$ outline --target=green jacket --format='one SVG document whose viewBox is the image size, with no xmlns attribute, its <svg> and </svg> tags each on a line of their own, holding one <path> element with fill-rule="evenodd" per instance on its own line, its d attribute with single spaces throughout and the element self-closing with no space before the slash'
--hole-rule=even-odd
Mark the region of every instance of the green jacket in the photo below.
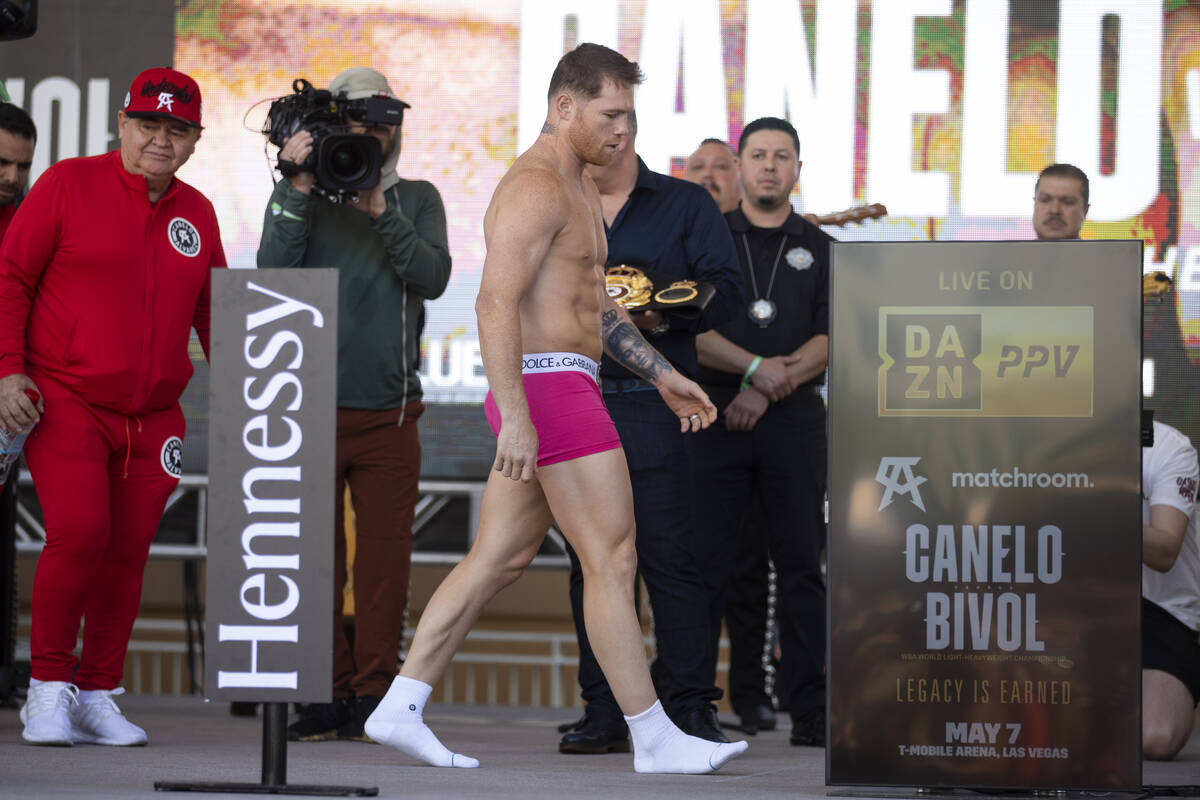
<svg viewBox="0 0 1200 800">
<path fill-rule="evenodd" d="M 388 209 L 376 219 L 345 204 L 334 204 L 317 195 L 304 195 L 283 178 L 276 185 L 267 208 L 257 258 L 258 267 L 331 267 L 339 270 L 338 353 L 338 407 L 375 410 L 396 407 L 420 398 L 421 388 L 417 372 L 424 301 L 442 295 L 450 278 L 451 258 L 448 250 L 444 207 L 436 187 L 425 181 L 400 180 L 385 191 Z"/>
</svg>

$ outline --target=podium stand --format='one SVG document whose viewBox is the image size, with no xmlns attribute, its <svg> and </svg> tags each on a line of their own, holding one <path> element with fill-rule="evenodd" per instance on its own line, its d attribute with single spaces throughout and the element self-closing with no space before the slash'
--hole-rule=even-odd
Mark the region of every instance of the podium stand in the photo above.
<svg viewBox="0 0 1200 800">
<path fill-rule="evenodd" d="M 205 653 L 205 694 L 209 700 L 263 702 L 262 778 L 260 783 L 200 783 L 156 782 L 155 790 L 338 796 L 374 796 L 376 788 L 286 784 L 286 723 L 288 702 L 330 702 L 332 685 L 332 583 L 337 345 L 337 271 L 332 269 L 212 270 L 209 423 L 209 468 Z"/>
<path fill-rule="evenodd" d="M 1029 790 L 1135 791 L 1140 789 L 1141 385 L 1141 241 L 835 243 L 832 247 L 830 383 L 828 783 L 842 785 Z"/>
<path fill-rule="evenodd" d="M 283 703 L 265 703 L 263 719 L 262 778 L 260 783 L 212 782 L 179 782 L 159 781 L 154 784 L 155 791 L 185 791 L 215 793 L 250 794 L 275 794 L 321 796 L 378 796 L 378 788 L 295 784 L 286 784 L 286 731 L 287 705 Z"/>
</svg>

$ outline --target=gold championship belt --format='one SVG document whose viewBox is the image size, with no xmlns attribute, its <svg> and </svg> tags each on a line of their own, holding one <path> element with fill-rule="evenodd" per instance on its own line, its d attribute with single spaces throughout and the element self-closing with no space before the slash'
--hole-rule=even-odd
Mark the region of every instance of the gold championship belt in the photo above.
<svg viewBox="0 0 1200 800">
<path fill-rule="evenodd" d="M 614 301 L 629 311 L 672 310 L 684 316 L 697 316 L 714 294 L 713 288 L 708 284 L 692 280 L 677 280 L 673 277 L 630 265 L 615 265 L 605 270 L 606 292 Z"/>
<path fill-rule="evenodd" d="M 1173 287 L 1173 281 L 1166 273 L 1159 271 L 1144 274 L 1143 279 L 1143 299 L 1157 298 L 1161 301 L 1164 295 L 1171 291 Z"/>
<path fill-rule="evenodd" d="M 652 282 L 641 269 L 623 265 L 607 268 L 606 273 L 606 292 L 617 304 L 629 310 L 639 309 L 650 301 L 652 294 Z"/>
</svg>

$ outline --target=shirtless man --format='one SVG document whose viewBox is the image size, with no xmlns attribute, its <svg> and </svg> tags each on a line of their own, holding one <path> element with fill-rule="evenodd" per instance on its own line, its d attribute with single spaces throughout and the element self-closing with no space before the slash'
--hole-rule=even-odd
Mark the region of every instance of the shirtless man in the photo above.
<svg viewBox="0 0 1200 800">
<path fill-rule="evenodd" d="M 629 318 L 605 293 L 602 271 L 607 248 L 599 195 L 584 166 L 609 164 L 628 134 L 634 87 L 642 80 L 638 66 L 608 48 L 585 43 L 563 57 L 550 82 L 548 119 L 536 143 L 519 157 L 497 188 L 484 219 L 487 254 L 476 306 L 483 358 L 491 389 L 485 408 L 498 439 L 496 459 L 484 493 L 479 531 L 470 551 L 441 584 L 421 616 L 405 666 L 364 728 L 369 736 L 434 766 L 475 767 L 477 760 L 447 750 L 422 721 L 424 704 L 487 601 L 519 576 L 535 555 L 551 522 L 556 522 L 579 556 L 584 574 L 584 607 L 588 637 L 632 732 L 636 772 L 709 773 L 746 749 L 746 742 L 718 744 L 686 735 L 671 722 L 654 695 L 633 600 L 635 564 L 633 499 L 624 455 L 596 383 L 597 363 L 603 351 L 656 386 L 687 432 L 703 429 L 715 420 L 716 410 L 706 395 L 647 344 Z"/>
</svg>

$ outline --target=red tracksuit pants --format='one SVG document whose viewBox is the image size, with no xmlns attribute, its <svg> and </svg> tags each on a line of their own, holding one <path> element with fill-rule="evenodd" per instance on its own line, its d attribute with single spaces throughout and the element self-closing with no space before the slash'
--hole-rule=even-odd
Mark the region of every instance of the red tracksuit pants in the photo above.
<svg viewBox="0 0 1200 800">
<path fill-rule="evenodd" d="M 91 405 L 44 375 L 31 375 L 44 397 L 45 413 L 25 444 L 25 455 L 42 508 L 47 540 L 37 565 L 33 587 L 31 647 L 32 677 L 45 681 L 74 681 L 82 690 L 113 689 L 121 683 L 125 653 L 140 602 L 144 565 L 168 497 L 178 483 L 185 419 L 179 407 L 131 417 Z M 81 658 L 74 657 L 81 619 L 85 620 Z"/>
</svg>

